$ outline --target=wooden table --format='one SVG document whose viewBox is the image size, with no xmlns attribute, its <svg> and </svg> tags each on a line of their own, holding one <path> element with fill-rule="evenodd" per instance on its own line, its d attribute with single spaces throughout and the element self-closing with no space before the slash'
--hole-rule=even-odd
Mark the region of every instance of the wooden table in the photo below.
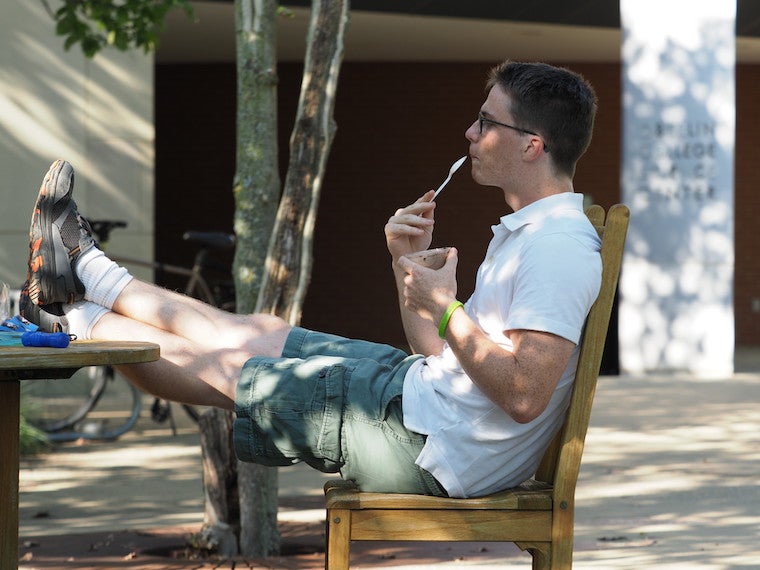
<svg viewBox="0 0 760 570">
<path fill-rule="evenodd" d="M 126 364 L 153 361 L 159 359 L 159 348 L 156 344 L 140 342 L 75 341 L 66 349 L 48 348 L 0 347 L 0 569 L 18 568 L 19 446 L 19 430 L 20 380 L 70 378 L 76 370 L 85 366 Z"/>
</svg>

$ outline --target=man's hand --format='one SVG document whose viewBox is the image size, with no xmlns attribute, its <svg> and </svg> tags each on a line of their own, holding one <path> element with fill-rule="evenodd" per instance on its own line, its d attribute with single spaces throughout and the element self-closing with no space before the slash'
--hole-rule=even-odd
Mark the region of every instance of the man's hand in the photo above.
<svg viewBox="0 0 760 570">
<path fill-rule="evenodd" d="M 434 276 L 437 272 L 418 266 L 403 256 L 418 251 L 428 249 L 432 241 L 435 203 L 431 201 L 434 194 L 432 190 L 427 192 L 412 204 L 398 210 L 389 219 L 385 227 L 387 247 L 392 257 L 392 266 L 397 288 L 401 317 L 408 343 L 414 352 L 427 355 L 440 353 L 443 343 L 437 333 L 437 325 L 432 322 L 437 313 L 434 304 L 423 308 L 420 300 L 427 291 L 438 288 L 436 299 L 452 290 L 451 285 L 435 285 L 441 277 Z M 448 253 L 454 257 L 450 270 L 453 276 L 456 265 L 456 253 Z M 428 272 L 418 274 L 412 266 Z M 453 279 L 453 294 L 456 294 L 456 283 Z M 415 299 L 410 302 L 406 299 Z"/>
<path fill-rule="evenodd" d="M 432 240 L 434 221 L 434 213 L 435 203 L 430 201 L 434 193 L 432 190 L 427 192 L 412 204 L 396 211 L 394 215 L 390 217 L 385 227 L 385 234 L 388 249 L 395 263 L 401 256 L 418 251 L 428 249 Z"/>
<path fill-rule="evenodd" d="M 445 265 L 437 270 L 430 269 L 414 262 L 403 256 L 398 259 L 398 266 L 406 273 L 403 279 L 402 300 L 405 308 L 415 313 L 420 317 L 437 325 L 446 309 L 456 298 L 457 289 L 456 276 L 456 269 L 458 261 L 457 250 L 452 247 L 448 252 Z"/>
</svg>

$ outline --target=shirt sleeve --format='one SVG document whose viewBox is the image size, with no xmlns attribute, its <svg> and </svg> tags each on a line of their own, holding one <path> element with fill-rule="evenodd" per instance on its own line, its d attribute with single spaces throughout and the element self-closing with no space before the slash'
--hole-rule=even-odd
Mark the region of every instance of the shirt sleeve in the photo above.
<svg viewBox="0 0 760 570">
<path fill-rule="evenodd" d="M 577 344 L 588 313 L 598 293 L 601 281 L 601 260 L 597 241 L 579 239 L 566 233 L 557 233 L 540 236 L 528 242 L 522 252 L 516 270 L 515 290 L 505 330 L 533 330 L 551 333 L 567 339 Z"/>
</svg>

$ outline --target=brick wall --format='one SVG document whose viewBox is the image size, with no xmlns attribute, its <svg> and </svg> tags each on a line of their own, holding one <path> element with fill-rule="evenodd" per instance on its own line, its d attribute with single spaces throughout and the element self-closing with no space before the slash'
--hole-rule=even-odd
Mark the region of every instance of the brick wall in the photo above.
<svg viewBox="0 0 760 570">
<path fill-rule="evenodd" d="M 760 187 L 757 170 L 760 163 L 760 109 L 757 104 L 760 99 L 760 65 L 739 65 L 737 71 L 736 81 L 737 97 L 737 117 L 735 163 L 735 240 L 736 264 L 734 290 L 734 302 L 736 318 L 736 345 L 760 346 L 760 294 L 760 225 L 754 215 L 760 212 Z"/>
</svg>

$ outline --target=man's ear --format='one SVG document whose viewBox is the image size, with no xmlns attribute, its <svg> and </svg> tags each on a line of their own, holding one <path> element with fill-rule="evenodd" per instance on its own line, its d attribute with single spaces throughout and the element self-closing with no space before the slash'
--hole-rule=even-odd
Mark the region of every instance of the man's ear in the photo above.
<svg viewBox="0 0 760 570">
<path fill-rule="evenodd" d="M 530 136 L 527 143 L 525 143 L 524 151 L 524 155 L 527 160 L 534 160 L 540 157 L 543 152 L 544 146 L 544 141 L 540 137 L 536 136 Z"/>
</svg>

